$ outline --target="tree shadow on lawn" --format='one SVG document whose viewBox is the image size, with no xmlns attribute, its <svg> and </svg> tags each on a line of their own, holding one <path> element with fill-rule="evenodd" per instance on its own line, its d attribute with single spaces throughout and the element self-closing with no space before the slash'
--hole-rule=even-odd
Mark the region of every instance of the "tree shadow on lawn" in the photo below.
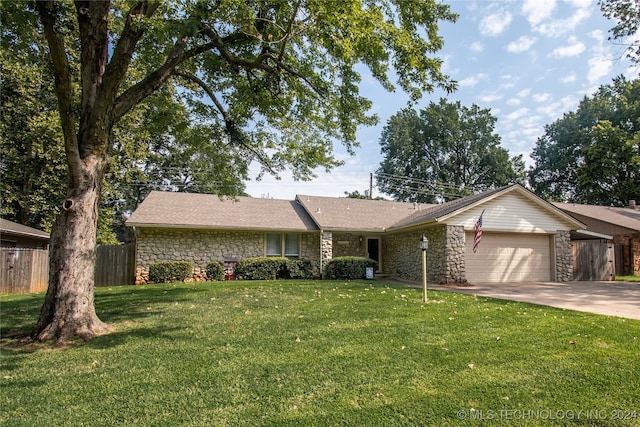
<svg viewBox="0 0 640 427">
<path fill-rule="evenodd" d="M 141 287 L 133 287 L 109 288 L 107 293 L 100 288 L 96 288 L 95 299 L 96 313 L 101 320 L 112 327 L 112 332 L 96 337 L 91 341 L 102 341 L 105 347 L 110 345 L 104 344 L 105 337 L 113 336 L 112 347 L 123 341 L 124 336 L 138 336 L 142 338 L 157 337 L 160 332 L 160 328 L 139 328 L 134 326 L 151 317 L 163 316 L 164 311 L 158 308 L 159 304 L 176 303 L 193 300 L 194 292 L 207 292 L 207 287 L 186 287 L 179 284 L 178 286 L 163 285 L 151 290 L 149 286 Z M 44 304 L 45 293 L 38 293 L 25 295 L 16 300 L 3 301 L 1 305 L 0 338 L 0 349 L 30 353 L 54 347 L 63 348 L 83 343 L 82 339 L 64 345 L 56 346 L 50 342 L 44 343 L 34 342 L 29 337 L 38 319 L 43 302 Z M 167 331 L 166 327 L 161 331 Z"/>
</svg>

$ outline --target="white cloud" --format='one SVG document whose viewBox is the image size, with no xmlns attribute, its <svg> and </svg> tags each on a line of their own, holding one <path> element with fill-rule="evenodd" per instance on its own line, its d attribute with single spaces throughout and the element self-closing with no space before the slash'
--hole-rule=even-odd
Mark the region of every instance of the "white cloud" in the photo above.
<svg viewBox="0 0 640 427">
<path fill-rule="evenodd" d="M 557 37 L 571 31 L 575 30 L 577 26 L 589 18 L 594 9 L 590 1 L 580 0 L 573 0 L 562 5 L 568 5 L 573 8 L 570 15 L 565 18 L 556 17 L 556 8 L 557 4 L 556 0 L 526 0 L 522 8 L 522 12 L 527 18 L 533 30 L 547 37 Z"/>
<path fill-rule="evenodd" d="M 556 8 L 556 0 L 526 0 L 523 4 L 522 11 L 531 25 L 534 26 L 539 25 L 543 21 L 550 17 Z"/>
<path fill-rule="evenodd" d="M 529 109 L 525 107 L 522 107 L 505 116 L 506 120 L 513 121 L 518 120 L 525 116 L 529 113 Z"/>
<path fill-rule="evenodd" d="M 475 52 L 481 52 L 484 50 L 484 46 L 481 42 L 475 41 L 470 46 L 470 50 L 474 51 Z"/>
<path fill-rule="evenodd" d="M 607 50 L 604 46 L 606 39 L 605 34 L 600 30 L 594 30 L 589 35 L 596 41 L 590 52 L 591 56 L 588 62 L 588 66 L 587 79 L 590 84 L 594 85 L 598 83 L 600 79 L 608 75 L 613 67 L 613 63 Z"/>
<path fill-rule="evenodd" d="M 551 98 L 551 94 L 547 93 L 541 93 L 537 94 L 534 94 L 532 97 L 533 101 L 537 103 L 542 103 L 547 101 Z"/>
<path fill-rule="evenodd" d="M 484 73 L 478 73 L 480 74 L 473 75 L 463 79 L 458 82 L 459 87 L 473 87 L 477 85 L 481 80 L 485 80 L 489 77 L 488 74 Z"/>
<path fill-rule="evenodd" d="M 514 107 L 518 106 L 521 104 L 521 100 L 517 98 L 512 98 L 507 101 L 506 100 L 507 105 Z"/>
<path fill-rule="evenodd" d="M 529 50 L 534 43 L 536 42 L 536 38 L 525 36 L 521 36 L 515 41 L 510 42 L 507 47 L 507 50 L 512 53 L 520 53 Z"/>
<path fill-rule="evenodd" d="M 580 41 L 578 41 L 575 37 L 571 37 L 568 41 L 569 41 L 569 45 L 559 47 L 553 50 L 550 55 L 555 58 L 563 58 L 579 56 L 583 52 L 586 50 L 585 44 Z"/>
<path fill-rule="evenodd" d="M 512 14 L 506 11 L 502 11 L 484 17 L 481 21 L 479 25 L 480 33 L 485 36 L 496 36 L 500 34 L 508 27 L 512 20 Z"/>
<path fill-rule="evenodd" d="M 607 76 L 610 72 L 612 68 L 612 62 L 606 55 L 596 54 L 588 60 L 588 65 L 589 69 L 587 74 L 587 78 L 590 84 L 597 84 L 600 79 Z"/>
<path fill-rule="evenodd" d="M 566 84 L 575 82 L 577 79 L 576 75 L 573 73 L 571 73 L 560 80 L 562 84 L 563 83 Z"/>
<path fill-rule="evenodd" d="M 502 99 L 502 95 L 494 94 L 484 94 L 486 95 L 481 95 L 477 97 L 478 100 L 483 103 L 491 103 L 499 100 Z"/>
<path fill-rule="evenodd" d="M 527 88 L 529 89 L 524 89 L 519 91 L 516 95 L 521 98 L 527 97 L 531 91 L 531 89 Z"/>
</svg>

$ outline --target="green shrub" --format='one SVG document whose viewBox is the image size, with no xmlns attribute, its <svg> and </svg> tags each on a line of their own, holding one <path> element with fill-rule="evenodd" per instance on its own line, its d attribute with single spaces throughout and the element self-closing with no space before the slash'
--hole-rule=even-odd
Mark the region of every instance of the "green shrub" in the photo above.
<svg viewBox="0 0 640 427">
<path fill-rule="evenodd" d="M 336 257 L 329 261 L 325 267 L 325 275 L 327 279 L 364 279 L 366 274 L 366 267 L 372 267 L 376 270 L 378 262 L 369 258 L 361 257 L 346 256 L 344 257 Z"/>
<path fill-rule="evenodd" d="M 310 260 L 296 259 L 287 259 L 285 266 L 285 278 L 292 279 L 307 279 L 312 277 L 312 268 Z"/>
<path fill-rule="evenodd" d="M 236 266 L 235 273 L 237 278 L 243 280 L 265 280 L 288 279 L 303 279 L 311 277 L 311 262 L 307 260 L 295 259 L 289 259 L 285 257 L 259 257 L 255 258 L 248 258 L 240 260 Z"/>
<path fill-rule="evenodd" d="M 243 280 L 274 280 L 279 278 L 279 271 L 287 259 L 283 257 L 259 257 L 255 258 L 247 258 L 240 260 L 237 264 L 235 269 L 236 277 Z"/>
<path fill-rule="evenodd" d="M 149 268 L 149 280 L 154 283 L 164 283 L 182 281 L 193 276 L 193 265 L 191 262 L 179 261 L 166 261 L 162 262 L 152 263 Z"/>
<path fill-rule="evenodd" d="M 208 263 L 205 268 L 207 277 L 207 280 L 214 281 L 221 281 L 225 279 L 224 272 L 224 267 L 222 263 L 218 261 L 213 261 L 215 262 Z"/>
</svg>

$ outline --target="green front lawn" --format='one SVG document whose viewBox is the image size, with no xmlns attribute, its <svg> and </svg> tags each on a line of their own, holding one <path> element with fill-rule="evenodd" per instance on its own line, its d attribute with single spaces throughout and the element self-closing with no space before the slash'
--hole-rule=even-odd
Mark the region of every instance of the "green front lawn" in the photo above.
<svg viewBox="0 0 640 427">
<path fill-rule="evenodd" d="M 618 281 L 636 282 L 640 282 L 640 276 L 630 275 L 626 275 L 628 276 L 615 276 L 615 280 Z"/>
<path fill-rule="evenodd" d="M 298 425 L 302 426 L 485 425 L 503 422 L 518 425 L 640 425 L 640 321 L 430 290 L 428 305 L 421 302 L 422 291 L 380 282 L 276 281 L 173 284 L 96 289 L 96 307 L 100 317 L 115 328 L 111 334 L 63 348 L 19 344 L 17 334 L 27 332 L 37 317 L 44 294 L 2 296 L 0 324 L 2 339 L 0 391 L 0 424 L 31 426 L 107 426 L 111 425 L 200 426 Z"/>
</svg>

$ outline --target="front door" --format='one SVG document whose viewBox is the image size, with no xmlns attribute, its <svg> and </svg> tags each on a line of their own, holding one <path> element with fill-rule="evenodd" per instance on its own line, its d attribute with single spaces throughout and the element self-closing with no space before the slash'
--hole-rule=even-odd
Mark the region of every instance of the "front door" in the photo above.
<svg viewBox="0 0 640 427">
<path fill-rule="evenodd" d="M 381 269 L 380 248 L 380 238 L 367 238 L 367 257 L 374 260 L 378 262 L 378 271 L 382 270 Z"/>
</svg>

